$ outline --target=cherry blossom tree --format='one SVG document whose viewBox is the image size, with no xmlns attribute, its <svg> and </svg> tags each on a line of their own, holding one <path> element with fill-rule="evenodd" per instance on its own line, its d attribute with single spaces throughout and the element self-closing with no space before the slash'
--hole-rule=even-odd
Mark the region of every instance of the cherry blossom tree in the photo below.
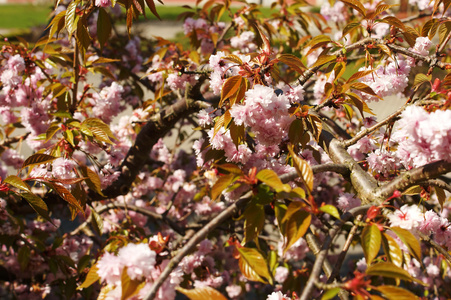
<svg viewBox="0 0 451 300">
<path fill-rule="evenodd" d="M 38 42 L 3 40 L 0 56 L 0 113 L 2 118 L 0 183 L 1 298 L 10 299 L 188 299 L 396 299 L 400 298 L 446 299 L 451 297 L 451 230 L 449 201 L 451 162 L 451 21 L 449 0 L 424 1 L 410 0 L 407 14 L 400 16 L 397 3 L 352 0 L 326 1 L 319 11 L 303 0 L 273 2 L 270 15 L 262 14 L 260 6 L 242 1 L 234 11 L 229 0 L 200 2 L 180 16 L 188 44 L 157 37 L 149 41 L 132 32 L 133 23 L 148 9 L 159 18 L 154 0 L 58 1 L 46 31 Z M 377 116 L 370 107 L 374 102 L 391 107 L 394 96 L 405 103 L 386 117 Z M 32 155 L 24 156 L 25 147 L 32 149 Z M 125 22 L 126 32 L 118 30 Z"/>
</svg>

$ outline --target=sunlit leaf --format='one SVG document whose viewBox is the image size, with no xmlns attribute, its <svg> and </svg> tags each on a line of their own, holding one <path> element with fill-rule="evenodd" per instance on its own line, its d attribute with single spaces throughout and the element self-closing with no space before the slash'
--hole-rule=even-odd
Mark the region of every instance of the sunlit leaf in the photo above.
<svg viewBox="0 0 451 300">
<path fill-rule="evenodd" d="M 416 237 L 409 231 L 405 229 L 398 227 L 391 227 L 390 230 L 394 232 L 401 240 L 407 247 L 409 249 L 409 253 L 415 257 L 418 261 L 422 261 L 421 256 L 422 258 L 421 248 L 420 244 Z"/>
<path fill-rule="evenodd" d="M 248 248 L 242 247 L 237 249 L 240 255 L 239 262 L 239 266 L 242 273 L 245 277 L 252 281 L 268 282 L 272 285 L 272 277 L 269 272 L 267 262 L 259 251 L 252 248 Z"/>
<path fill-rule="evenodd" d="M 298 174 L 305 184 L 309 190 L 310 193 L 313 189 L 313 172 L 308 162 L 298 156 L 293 150 L 293 146 L 292 145 L 288 147 L 289 151 L 293 161 L 293 164 Z"/>
<path fill-rule="evenodd" d="M 374 287 L 374 289 L 382 293 L 387 299 L 402 300 L 408 300 L 419 299 L 416 295 L 409 291 L 400 287 L 385 285 L 380 286 Z"/>
<path fill-rule="evenodd" d="M 335 206 L 331 205 L 324 205 L 319 208 L 319 210 L 332 216 L 336 218 L 336 219 L 340 219 L 340 215 L 337 208 Z"/>
<path fill-rule="evenodd" d="M 190 289 L 186 289 L 179 287 L 175 289 L 180 292 L 186 296 L 191 300 L 226 300 L 228 299 L 219 292 L 213 288 L 208 286 L 198 288 Z"/>
<path fill-rule="evenodd" d="M 361 239 L 361 243 L 365 256 L 366 261 L 369 266 L 372 262 L 377 255 L 380 249 L 381 243 L 381 233 L 376 225 L 372 224 L 367 226 L 363 229 Z"/>
<path fill-rule="evenodd" d="M 97 264 L 94 264 L 89 271 L 84 281 L 77 289 L 80 290 L 88 287 L 97 282 L 101 279 L 97 272 L 98 270 Z"/>
<path fill-rule="evenodd" d="M 8 184 L 21 190 L 28 191 L 26 192 L 32 193 L 30 186 L 26 183 L 20 178 L 19 177 L 14 175 L 10 175 L 3 180 L 3 182 Z"/>
<path fill-rule="evenodd" d="M 216 200 L 221 193 L 231 185 L 234 180 L 236 175 L 232 173 L 226 175 L 220 176 L 213 186 L 211 190 L 211 198 L 212 200 Z"/>
<path fill-rule="evenodd" d="M 366 10 L 362 3 L 358 0 L 339 0 L 341 1 L 346 4 L 346 5 L 351 7 L 356 10 L 365 17 L 366 15 Z"/>
<path fill-rule="evenodd" d="M 305 205 L 302 202 L 294 201 L 293 200 L 287 208 L 286 212 L 279 226 L 284 227 L 283 234 L 285 239 L 284 248 L 284 253 L 306 233 L 311 222 L 311 214 L 304 210 Z"/>
<path fill-rule="evenodd" d="M 403 254 L 397 242 L 389 235 L 385 233 L 382 234 L 382 240 L 381 238 L 383 248 L 386 255 L 389 261 L 393 263 L 398 267 L 402 267 L 403 259 Z"/>
<path fill-rule="evenodd" d="M 140 281 L 136 280 L 133 280 L 128 276 L 127 271 L 127 267 L 124 267 L 121 277 L 121 289 L 122 293 L 121 296 L 121 300 L 124 300 L 129 298 L 134 295 L 136 295 L 143 286 L 144 286 L 145 282 Z"/>
<path fill-rule="evenodd" d="M 366 271 L 366 274 L 370 276 L 379 276 L 397 279 L 409 281 L 413 281 L 414 280 L 409 273 L 405 270 L 401 268 L 390 262 L 381 262 L 376 264 L 375 264 L 368 267 Z"/>
<path fill-rule="evenodd" d="M 266 169 L 259 171 L 256 176 L 257 180 L 258 179 L 272 188 L 277 192 L 282 192 L 282 191 L 286 192 L 290 192 L 291 188 L 288 184 L 283 184 L 279 177 L 278 176 L 273 170 L 269 169 Z"/>
</svg>

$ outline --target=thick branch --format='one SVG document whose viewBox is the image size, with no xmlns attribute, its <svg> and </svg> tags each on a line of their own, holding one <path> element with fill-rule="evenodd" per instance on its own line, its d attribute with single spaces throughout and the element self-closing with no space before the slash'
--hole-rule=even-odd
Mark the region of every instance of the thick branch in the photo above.
<svg viewBox="0 0 451 300">
<path fill-rule="evenodd" d="M 325 130 L 323 130 L 320 136 L 320 145 L 328 154 L 332 161 L 336 164 L 345 165 L 350 173 L 349 177 L 352 184 L 363 204 L 373 203 L 376 199 L 374 199 L 374 192 L 377 188 L 377 182 L 373 177 L 360 167 L 360 166 L 350 155 L 346 150 L 343 144 L 338 140 L 333 137 L 330 133 Z M 380 203 L 381 202 L 376 201 L 376 203 Z"/>
<path fill-rule="evenodd" d="M 151 289 L 148 293 L 143 299 L 150 300 L 154 299 L 158 290 L 169 276 L 171 272 L 175 269 L 185 256 L 189 254 L 194 248 L 198 244 L 212 231 L 218 226 L 228 219 L 232 217 L 236 212 L 247 204 L 251 199 L 251 192 L 249 192 L 246 194 L 237 201 L 231 205 L 214 218 L 193 236 L 187 243 L 171 260 L 166 267 L 162 272 L 159 277 L 154 283 Z"/>
<path fill-rule="evenodd" d="M 134 144 L 129 150 L 126 157 L 119 168 L 121 173 L 118 179 L 111 185 L 103 191 L 104 197 L 92 191 L 90 195 L 91 200 L 98 200 L 117 197 L 117 196 L 127 194 L 132 184 L 142 167 L 149 158 L 149 154 L 153 146 L 157 143 L 159 139 L 166 135 L 174 126 L 178 121 L 192 113 L 199 110 L 203 106 L 203 102 L 182 99 L 170 106 L 151 118 L 151 120 L 143 127 L 138 135 Z"/>
<path fill-rule="evenodd" d="M 445 174 L 451 171 L 451 162 L 440 160 L 441 161 L 434 162 L 405 172 L 396 178 L 382 186 L 380 188 L 374 196 L 376 198 L 381 199 L 385 199 L 392 196 L 393 192 L 397 190 L 402 191 L 409 187 L 430 179 L 434 179 L 440 175 Z"/>
</svg>

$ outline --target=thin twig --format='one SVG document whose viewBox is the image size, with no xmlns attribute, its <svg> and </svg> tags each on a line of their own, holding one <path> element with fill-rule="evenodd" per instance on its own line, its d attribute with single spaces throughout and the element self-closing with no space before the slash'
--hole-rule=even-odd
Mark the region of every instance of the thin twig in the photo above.
<svg viewBox="0 0 451 300">
<path fill-rule="evenodd" d="M 352 138 L 348 140 L 342 142 L 343 144 L 346 148 L 357 143 L 360 139 L 373 132 L 381 127 L 397 118 L 405 109 L 407 107 L 407 103 L 390 115 L 383 120 L 372 126 L 368 128 L 363 129 Z"/>
<path fill-rule="evenodd" d="M 212 231 L 218 226 L 225 221 L 233 216 L 238 210 L 246 205 L 251 199 L 251 192 L 248 192 L 237 201 L 231 205 L 214 218 L 200 230 L 192 236 L 192 237 L 178 253 L 173 257 L 164 270 L 163 270 L 158 278 L 153 284 L 150 290 L 147 294 L 143 299 L 148 300 L 153 300 L 158 290 L 169 276 L 172 271 L 177 267 L 184 257 L 190 253 L 194 248 L 199 243 Z"/>
<path fill-rule="evenodd" d="M 450 185 L 442 180 L 438 179 L 432 179 L 422 182 L 417 183 L 420 185 L 427 185 L 441 188 L 445 190 L 446 190 L 451 193 L 451 185 Z"/>
<path fill-rule="evenodd" d="M 350 172 L 350 171 L 346 165 L 342 164 L 320 164 L 322 165 L 317 165 L 311 166 L 313 173 L 316 174 L 326 172 L 332 172 L 340 174 L 344 176 L 348 176 Z M 286 183 L 294 180 L 298 178 L 299 176 L 296 171 L 293 171 L 279 176 L 282 182 Z"/>
<path fill-rule="evenodd" d="M 428 236 L 418 231 L 417 232 L 421 239 L 430 245 L 435 249 L 441 254 L 442 254 L 449 264 L 451 264 L 451 256 L 443 247 L 438 244 L 432 239 Z"/>
<path fill-rule="evenodd" d="M 306 300 L 311 299 L 311 294 L 313 290 L 315 283 L 321 272 L 322 267 L 327 255 L 329 249 L 332 243 L 336 236 L 340 231 L 343 225 L 353 217 L 360 214 L 364 213 L 371 206 L 365 205 L 352 209 L 346 213 L 341 216 L 340 220 L 336 221 L 326 238 L 322 246 L 320 251 L 317 256 L 308 280 L 299 299 L 302 300 Z"/>
<path fill-rule="evenodd" d="M 330 283 L 334 281 L 338 276 L 340 272 L 343 263 L 350 246 L 358 227 L 358 225 L 353 225 L 349 233 L 342 250 L 338 257 L 337 261 L 331 274 L 327 282 Z M 357 221 L 360 221 L 362 219 L 362 215 L 358 215 L 356 218 Z"/>
</svg>

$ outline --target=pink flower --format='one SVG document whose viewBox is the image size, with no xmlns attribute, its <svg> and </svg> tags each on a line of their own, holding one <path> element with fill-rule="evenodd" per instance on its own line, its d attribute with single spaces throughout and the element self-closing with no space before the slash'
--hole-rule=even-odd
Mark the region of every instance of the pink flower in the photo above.
<svg viewBox="0 0 451 300">
<path fill-rule="evenodd" d="M 99 7 L 106 7 L 111 5 L 111 1 L 109 0 L 96 0 L 95 3 L 96 6 Z"/>
<path fill-rule="evenodd" d="M 279 292 L 274 292 L 267 297 L 266 300 L 290 300 L 291 298 L 283 294 L 282 292 L 278 291 Z"/>
<path fill-rule="evenodd" d="M 9 69 L 13 70 L 14 72 L 19 73 L 25 70 L 25 62 L 23 58 L 18 54 L 15 55 L 10 57 L 8 60 L 7 64 Z"/>
<path fill-rule="evenodd" d="M 55 177 L 63 179 L 74 178 L 75 176 L 74 170 L 77 165 L 73 160 L 68 159 L 61 157 L 53 161 L 52 165 L 53 165 L 52 171 L 55 176 Z"/>
<path fill-rule="evenodd" d="M 97 263 L 97 273 L 101 278 L 103 282 L 104 280 L 107 284 L 118 285 L 120 284 L 122 271 L 124 266 L 123 261 L 118 257 L 113 254 L 106 252 L 99 260 Z"/>
<path fill-rule="evenodd" d="M 274 278 L 277 282 L 282 283 L 287 279 L 289 275 L 289 271 L 286 267 L 280 266 L 276 268 Z"/>
<path fill-rule="evenodd" d="M 233 299 L 236 298 L 241 294 L 242 290 L 241 286 L 237 285 L 230 285 L 225 288 L 227 293 L 229 297 Z"/>
<path fill-rule="evenodd" d="M 406 204 L 399 209 L 393 212 L 388 214 L 387 216 L 390 221 L 391 226 L 395 227 L 396 226 L 409 230 L 418 228 L 421 222 L 424 218 L 423 214 L 420 209 L 417 205 L 412 205 L 410 206 Z"/>
<path fill-rule="evenodd" d="M 128 244 L 128 245 L 120 249 L 118 253 L 118 258 L 120 258 L 122 264 L 127 267 L 127 273 L 131 280 L 141 280 L 150 276 L 154 268 L 156 261 L 156 253 L 150 249 L 147 244 Z"/>
</svg>

